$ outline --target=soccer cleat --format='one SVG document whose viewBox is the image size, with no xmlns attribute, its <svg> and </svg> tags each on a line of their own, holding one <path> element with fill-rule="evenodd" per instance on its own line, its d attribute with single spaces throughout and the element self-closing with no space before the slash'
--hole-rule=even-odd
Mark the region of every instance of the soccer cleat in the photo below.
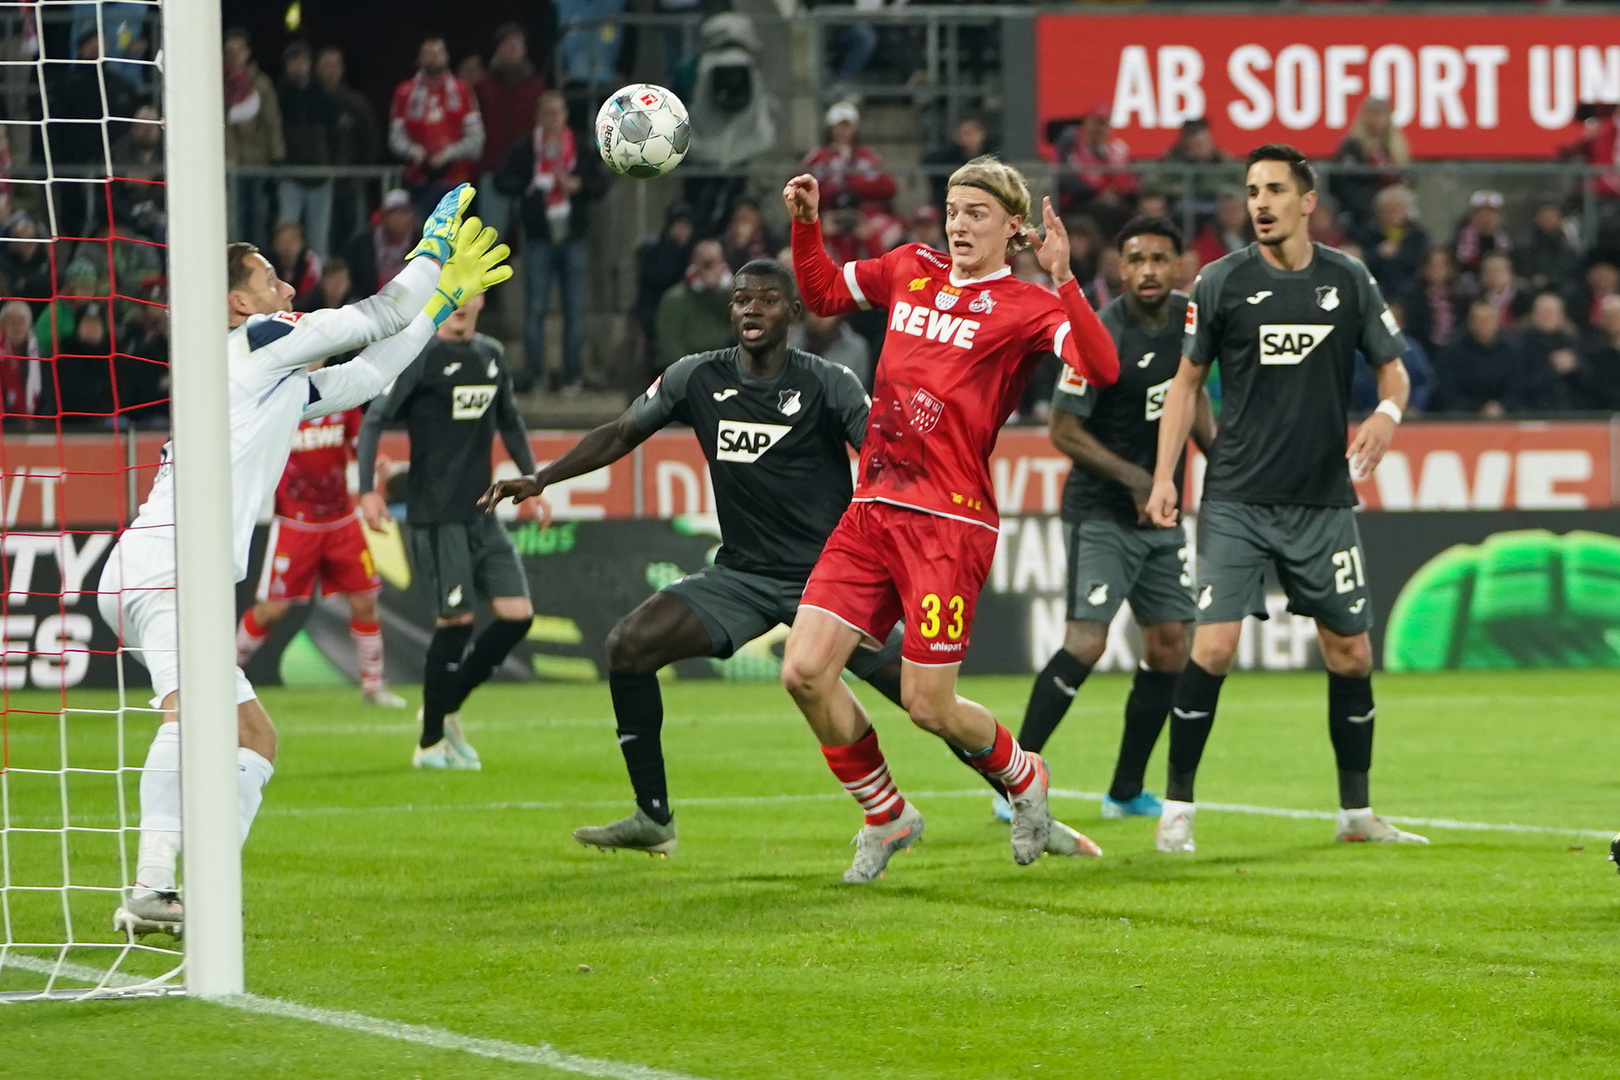
<svg viewBox="0 0 1620 1080">
<path fill-rule="evenodd" d="M 1163 803 L 1163 807 L 1155 835 L 1155 846 L 1158 851 L 1166 853 L 1189 853 L 1197 850 L 1192 836 L 1196 809 L 1195 803 L 1166 799 Z"/>
<path fill-rule="evenodd" d="M 1335 841 L 1348 843 L 1363 842 L 1374 842 L 1428 845 L 1429 839 L 1420 835 L 1404 831 L 1375 815 L 1368 809 L 1349 811 L 1341 809 L 1337 816 Z"/>
<path fill-rule="evenodd" d="M 627 849 L 646 852 L 650 855 L 666 857 L 677 849 L 677 837 L 673 820 L 666 824 L 660 824 L 638 807 L 632 815 L 603 826 L 585 826 L 573 830 L 572 836 L 582 844 L 605 850 Z"/>
<path fill-rule="evenodd" d="M 406 708 L 408 704 L 406 700 L 393 693 L 384 686 L 375 690 L 362 692 L 362 703 L 369 706 L 398 709 Z"/>
<path fill-rule="evenodd" d="M 1053 818 L 1045 850 L 1047 854 L 1062 856 L 1100 857 L 1103 853 L 1101 847 L 1083 834 L 1061 822 Z"/>
<path fill-rule="evenodd" d="M 1006 824 L 1010 824 L 1012 820 L 1012 806 L 1005 796 L 998 794 L 993 797 L 992 808 L 992 815 L 996 821 Z"/>
<path fill-rule="evenodd" d="M 458 711 L 446 715 L 444 722 L 444 736 L 456 753 L 466 760 L 472 762 L 474 768 L 481 767 L 479 755 L 464 736 Z"/>
<path fill-rule="evenodd" d="M 1011 797 L 1012 814 L 1011 843 L 1015 861 L 1020 865 L 1029 865 L 1047 851 L 1052 827 L 1052 820 L 1048 803 L 1049 774 L 1044 761 L 1039 755 L 1030 755 L 1037 773 L 1021 794 Z"/>
<path fill-rule="evenodd" d="M 882 876 L 886 866 L 893 854 L 914 844 L 922 837 L 925 819 L 909 801 L 898 818 L 882 825 L 865 824 L 852 841 L 857 849 L 850 868 L 843 875 L 844 882 L 852 884 L 868 883 Z"/>
<path fill-rule="evenodd" d="M 183 907 L 176 892 L 167 891 L 146 894 L 139 897 L 132 896 L 116 910 L 113 916 L 113 930 L 133 935 L 164 933 L 180 938 L 183 930 Z"/>
<path fill-rule="evenodd" d="M 1611 841 L 1609 859 L 1612 862 L 1616 863 L 1617 871 L 1620 871 L 1620 834 L 1617 834 L 1615 838 Z"/>
<path fill-rule="evenodd" d="M 419 769 L 442 770 L 481 770 L 481 763 L 475 760 L 468 760 L 457 753 L 446 738 L 426 748 L 418 746 L 413 750 L 412 767 Z"/>
<path fill-rule="evenodd" d="M 1101 816 L 1108 820 L 1119 820 L 1129 817 L 1157 817 L 1162 813 L 1163 805 L 1157 796 L 1145 790 L 1128 800 L 1118 801 L 1107 795 L 1101 800 Z"/>
</svg>

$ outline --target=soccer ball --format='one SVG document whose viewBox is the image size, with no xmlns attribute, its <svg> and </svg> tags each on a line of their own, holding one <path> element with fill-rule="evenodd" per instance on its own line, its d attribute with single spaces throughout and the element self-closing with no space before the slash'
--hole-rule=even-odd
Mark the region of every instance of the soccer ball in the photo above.
<svg viewBox="0 0 1620 1080">
<path fill-rule="evenodd" d="M 595 129 L 599 152 L 605 163 L 617 173 L 639 179 L 648 179 L 666 174 L 675 168 L 687 153 L 690 145 L 690 125 L 686 108 L 676 95 L 664 87 L 642 83 L 623 87 L 606 100 L 597 114 Z"/>
</svg>

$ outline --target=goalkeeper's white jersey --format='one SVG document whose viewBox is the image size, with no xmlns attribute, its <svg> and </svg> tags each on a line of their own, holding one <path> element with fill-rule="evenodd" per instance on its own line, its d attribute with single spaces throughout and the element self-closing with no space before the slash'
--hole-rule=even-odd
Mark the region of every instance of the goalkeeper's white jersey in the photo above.
<svg viewBox="0 0 1620 1080">
<path fill-rule="evenodd" d="M 253 530 L 260 512 L 281 479 L 301 420 L 361 406 L 380 394 L 422 350 L 435 332 L 432 319 L 419 313 L 437 282 L 438 263 L 419 257 L 379 295 L 342 309 L 254 316 L 228 333 L 226 350 L 229 384 L 232 542 L 235 580 L 246 578 Z M 176 518 L 171 444 L 167 444 L 152 489 L 111 557 L 120 559 L 123 589 L 173 582 L 175 571 L 174 525 Z M 372 342 L 378 342 L 349 363 L 309 372 L 310 364 Z"/>
</svg>

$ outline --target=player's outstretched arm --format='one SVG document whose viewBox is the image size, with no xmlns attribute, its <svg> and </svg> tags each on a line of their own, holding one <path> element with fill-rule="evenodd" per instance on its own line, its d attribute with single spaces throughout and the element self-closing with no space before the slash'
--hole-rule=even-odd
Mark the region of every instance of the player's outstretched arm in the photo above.
<svg viewBox="0 0 1620 1080">
<path fill-rule="evenodd" d="M 625 456 L 649 437 L 651 430 L 644 431 L 636 421 L 632 410 L 628 410 L 616 420 L 593 429 L 563 455 L 531 475 L 494 483 L 478 502 L 490 513 L 507 498 L 517 502 L 539 495 L 552 484 L 591 472 L 609 465 Z"/>
<path fill-rule="evenodd" d="M 1157 456 L 1153 487 L 1145 509 L 1149 522 L 1166 528 L 1177 524 L 1178 495 L 1174 480 L 1174 473 L 1191 431 L 1197 397 L 1202 392 L 1207 372 L 1205 367 L 1184 356 L 1179 368 L 1167 391 L 1160 421 Z"/>
</svg>

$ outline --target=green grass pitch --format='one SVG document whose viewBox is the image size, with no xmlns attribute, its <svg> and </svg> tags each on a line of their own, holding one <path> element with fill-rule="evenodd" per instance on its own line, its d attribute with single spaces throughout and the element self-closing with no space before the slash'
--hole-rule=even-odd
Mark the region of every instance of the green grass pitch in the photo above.
<svg viewBox="0 0 1620 1080">
<path fill-rule="evenodd" d="M 1607 673 L 1380 676 L 1374 806 L 1388 814 L 1573 830 L 1542 834 L 1427 827 L 1431 848 L 1334 846 L 1331 823 L 1204 809 L 1195 856 L 1156 855 L 1151 821 L 1101 822 L 1094 800 L 1054 798 L 1056 814 L 1101 842 L 1106 858 L 1014 864 L 981 785 L 941 747 L 864 689 L 896 777 L 928 817 L 927 839 L 871 887 L 841 885 L 859 812 L 838 788 L 788 699 L 774 685 L 669 683 L 665 745 L 682 846 L 671 861 L 581 849 L 568 830 L 618 817 L 631 807 L 604 686 L 496 686 L 479 692 L 465 716 L 486 764 L 483 773 L 423 774 L 409 770 L 410 718 L 360 709 L 352 692 L 266 692 L 283 737 L 278 769 L 245 855 L 248 988 L 260 995 L 717 1080 L 841 1078 L 1118 1078 L 1613 1077 L 1620 1074 L 1620 887 L 1603 839 L 1574 831 L 1620 827 L 1616 679 Z M 0 1006 L 0 1075 L 8 1077 L 556 1077 L 549 1069 L 174 999 Z M 1322 676 L 1238 675 L 1229 681 L 1200 782 L 1205 801 L 1331 811 L 1335 801 Z M 1096 792 L 1108 781 L 1127 681 L 1103 676 L 1090 681 L 1048 750 L 1056 788 Z M 56 760 L 55 722 L 10 715 L 10 764 Z M 12 821 L 60 822 L 57 789 L 11 777 Z M 969 679 L 964 688 L 1016 727 L 1027 679 Z M 113 754 L 104 721 L 76 718 L 69 753 L 78 764 Z M 76 814 L 109 809 L 112 789 L 86 781 L 71 793 Z M 13 835 L 13 863 L 48 865 L 60 848 L 32 848 Z M 82 923 L 101 926 L 107 901 L 91 896 L 74 908 Z M 142 720 L 128 734 L 132 761 L 143 755 L 150 727 Z M 54 904 L 17 907 L 19 920 L 60 918 Z M 0 989 L 33 987 L 40 976 L 6 969 Z M 1162 743 L 1149 784 L 1162 789 Z"/>
</svg>

